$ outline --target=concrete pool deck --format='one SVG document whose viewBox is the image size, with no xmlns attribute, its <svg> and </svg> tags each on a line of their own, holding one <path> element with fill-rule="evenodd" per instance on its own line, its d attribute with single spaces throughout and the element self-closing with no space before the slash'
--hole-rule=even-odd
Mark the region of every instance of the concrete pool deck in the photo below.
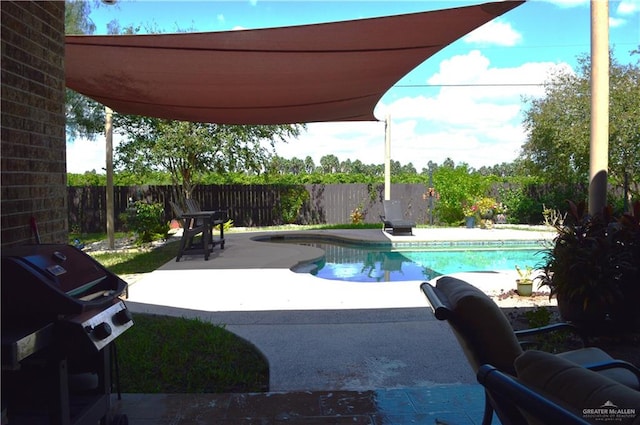
<svg viewBox="0 0 640 425">
<path fill-rule="evenodd" d="M 291 272 L 290 266 L 322 256 L 322 250 L 308 246 L 254 241 L 265 233 L 242 232 L 228 234 L 224 250 L 216 248 L 207 262 L 200 256 L 186 256 L 179 262 L 171 261 L 132 284 L 129 291 L 128 306 L 132 311 L 200 318 L 214 323 L 226 325 L 227 329 L 252 342 L 263 352 L 271 363 L 271 391 L 352 390 L 452 383 L 476 383 L 475 378 L 447 324 L 434 320 L 426 299 L 418 288 L 422 281 L 363 283 L 324 280 L 308 274 Z M 402 242 L 457 241 L 539 241 L 552 239 L 555 233 L 544 229 L 528 230 L 506 229 L 415 229 L 414 236 L 391 236 L 378 229 L 305 231 L 304 235 L 338 236 L 355 240 Z M 493 296 L 514 288 L 515 270 L 496 273 L 466 273 L 458 275 Z M 504 306 L 526 306 L 534 303 L 511 297 L 498 302 Z"/>
<path fill-rule="evenodd" d="M 155 271 L 134 279 L 129 292 L 129 300 L 149 304 L 214 312 L 391 308 L 415 308 L 429 305 L 418 290 L 420 281 L 370 283 L 365 286 L 361 283 L 324 280 L 305 273 L 295 273 L 290 270 L 295 265 L 323 257 L 323 251 L 317 248 L 294 244 L 273 243 L 254 240 L 280 234 L 327 238 L 337 237 L 353 241 L 419 245 L 448 242 L 459 243 L 470 241 L 498 244 L 519 241 L 539 242 L 552 240 L 556 233 L 545 227 L 528 230 L 495 228 L 490 230 L 454 228 L 416 228 L 413 236 L 392 236 L 378 229 L 269 232 L 244 232 L 227 234 L 224 251 L 216 247 L 207 262 L 201 255 L 186 255 L 178 262 L 170 261 Z M 515 270 L 509 270 L 496 275 L 474 274 L 474 283 L 491 295 L 514 286 Z"/>
<path fill-rule="evenodd" d="M 250 424 L 385 424 L 450 423 L 471 425 L 481 423 L 484 394 L 448 325 L 435 319 L 424 296 L 419 289 L 420 281 L 363 284 L 330 281 L 290 271 L 291 266 L 322 256 L 321 250 L 305 246 L 278 243 L 258 242 L 252 239 L 267 233 L 233 232 L 228 235 L 224 250 L 215 249 L 207 262 L 200 256 L 186 256 L 179 262 L 171 261 L 150 274 L 124 277 L 131 283 L 127 305 L 133 311 L 195 318 L 225 325 L 227 329 L 253 343 L 268 359 L 270 367 L 270 392 L 258 394 L 123 394 L 122 400 L 113 399 L 113 411 L 127 414 L 130 423 L 155 425 Z M 457 241 L 532 241 L 551 240 L 556 234 L 548 228 L 520 229 L 418 229 L 410 236 L 391 236 L 378 229 L 317 231 L 304 233 L 380 242 L 414 243 Z M 514 287 L 515 271 L 500 273 L 470 273 L 461 276 L 494 296 Z M 533 303 L 511 298 L 496 300 L 503 306 L 525 306 Z"/>
</svg>

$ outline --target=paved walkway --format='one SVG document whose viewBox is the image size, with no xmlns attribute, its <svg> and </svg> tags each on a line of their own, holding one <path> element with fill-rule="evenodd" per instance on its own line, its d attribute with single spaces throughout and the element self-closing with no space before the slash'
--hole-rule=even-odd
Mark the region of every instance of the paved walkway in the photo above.
<svg viewBox="0 0 640 425">
<path fill-rule="evenodd" d="M 369 283 L 365 284 L 323 280 L 307 274 L 294 273 L 289 269 L 294 265 L 320 257 L 322 250 L 306 246 L 256 241 L 274 233 L 230 233 L 224 250 L 216 249 L 207 262 L 200 256 L 186 256 L 179 262 L 170 262 L 131 285 L 127 304 L 132 311 L 200 318 L 218 324 L 225 324 L 227 329 L 252 342 L 265 354 L 270 364 L 270 390 L 275 393 L 302 394 L 311 391 L 319 397 L 322 392 L 343 391 L 359 393 L 376 390 L 376 397 L 403 396 L 385 391 L 426 391 L 431 394 L 434 388 L 458 388 L 476 412 L 478 399 L 481 411 L 482 392 L 447 324 L 434 319 L 426 300 L 419 289 L 420 281 Z M 411 244 L 440 243 L 447 241 L 486 241 L 492 245 L 522 240 L 550 240 L 555 235 L 545 230 L 481 229 L 416 229 L 414 236 L 394 237 L 376 229 L 312 232 L 324 238 L 341 237 L 379 242 Z M 499 273 L 471 273 L 460 276 L 492 295 L 514 287 L 515 270 Z M 144 415 L 137 409 L 127 415 L 143 419 Z M 499 301 L 504 305 L 515 305 L 516 299 Z M 135 408 L 135 403 L 129 403 L 127 408 Z M 473 404 L 469 394 L 475 394 Z M 415 419 L 416 410 L 410 416 Z"/>
</svg>

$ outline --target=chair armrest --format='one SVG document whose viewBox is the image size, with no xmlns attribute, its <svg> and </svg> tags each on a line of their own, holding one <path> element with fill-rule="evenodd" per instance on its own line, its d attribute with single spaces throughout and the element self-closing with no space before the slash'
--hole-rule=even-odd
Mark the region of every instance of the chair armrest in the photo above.
<svg viewBox="0 0 640 425">
<path fill-rule="evenodd" d="M 423 282 L 420 287 L 423 292 L 428 300 L 434 315 L 438 320 L 447 320 L 451 313 L 451 311 L 448 305 L 446 305 L 439 293 L 438 289 L 433 286 L 427 282 Z"/>
<path fill-rule="evenodd" d="M 182 218 L 194 219 L 207 220 L 211 223 L 215 224 L 222 223 L 226 221 L 228 216 L 227 210 L 203 210 L 203 211 L 183 213 Z"/>
<path fill-rule="evenodd" d="M 638 380 L 638 388 L 640 388 L 640 369 L 631 363 L 621 360 L 614 359 L 614 360 L 605 361 L 587 364 L 581 365 L 584 367 L 591 370 L 595 371 L 599 371 L 617 368 L 622 368 L 627 370 L 631 372 L 635 375 Z"/>
<path fill-rule="evenodd" d="M 193 231 L 200 229 L 200 230 L 205 228 L 206 222 L 203 220 L 207 218 L 206 214 L 199 213 L 185 212 L 178 218 L 183 220 L 185 229 L 189 229 Z"/>
<path fill-rule="evenodd" d="M 518 379 L 499 371 L 491 365 L 485 364 L 480 367 L 477 374 L 477 381 L 484 386 L 496 405 L 495 409 L 500 419 L 500 413 L 505 408 L 507 412 L 512 410 L 515 406 L 544 423 L 584 425 L 590 424 L 589 422 L 519 381 Z M 518 422 L 525 420 L 521 417 Z"/>
<path fill-rule="evenodd" d="M 216 209 L 218 210 L 214 210 L 213 220 L 217 221 L 221 221 L 224 222 L 228 220 L 228 209 Z"/>
</svg>

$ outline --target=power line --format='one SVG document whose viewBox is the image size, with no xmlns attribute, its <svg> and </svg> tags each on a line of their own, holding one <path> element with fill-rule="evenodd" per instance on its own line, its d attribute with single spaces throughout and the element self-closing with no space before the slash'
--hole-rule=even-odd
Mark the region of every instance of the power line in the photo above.
<svg viewBox="0 0 640 425">
<path fill-rule="evenodd" d="M 475 84 L 467 83 L 459 83 L 457 84 L 401 84 L 395 85 L 392 87 L 401 88 L 412 88 L 435 87 L 537 87 L 544 86 L 544 83 L 473 83 Z"/>
</svg>

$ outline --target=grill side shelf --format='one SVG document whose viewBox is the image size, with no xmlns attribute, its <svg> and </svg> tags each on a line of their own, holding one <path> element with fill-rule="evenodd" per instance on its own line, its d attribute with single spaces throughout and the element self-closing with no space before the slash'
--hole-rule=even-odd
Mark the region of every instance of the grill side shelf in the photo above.
<svg viewBox="0 0 640 425">
<path fill-rule="evenodd" d="M 13 370 L 18 369 L 21 361 L 47 347 L 52 345 L 54 338 L 54 323 L 48 323 L 41 327 L 33 327 L 18 329 L 2 329 L 2 370 Z"/>
</svg>

